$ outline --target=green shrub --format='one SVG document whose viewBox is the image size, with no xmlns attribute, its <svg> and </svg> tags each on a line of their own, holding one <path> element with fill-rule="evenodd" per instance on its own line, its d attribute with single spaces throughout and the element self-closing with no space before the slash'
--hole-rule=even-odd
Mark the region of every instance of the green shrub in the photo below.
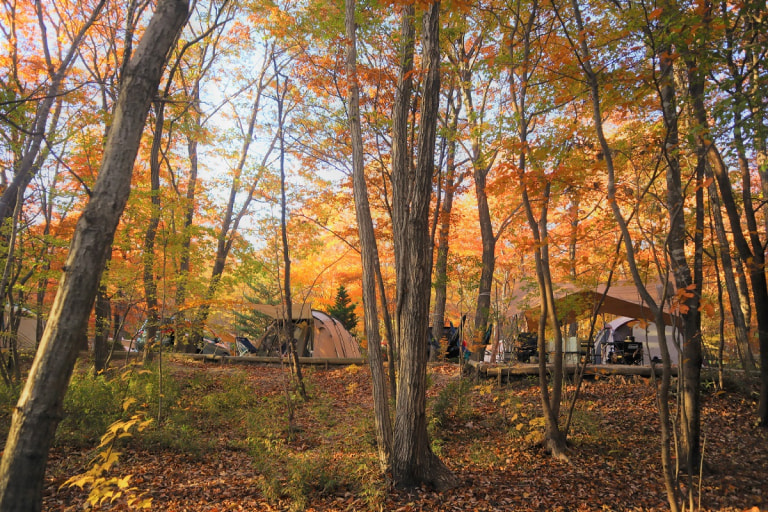
<svg viewBox="0 0 768 512">
<path fill-rule="evenodd" d="M 17 404 L 20 394 L 20 387 L 10 387 L 2 385 L 0 388 L 0 435 L 2 439 L 6 439 L 10 429 L 10 425 L 14 408 Z"/>
<path fill-rule="evenodd" d="M 93 376 L 90 372 L 74 373 L 64 400 L 64 415 L 57 431 L 56 443 L 86 447 L 96 444 L 111 423 L 122 415 L 122 395 L 119 383 L 104 375 Z"/>
<path fill-rule="evenodd" d="M 473 385 L 469 380 L 461 378 L 462 379 L 452 381 L 443 388 L 434 400 L 432 404 L 432 419 L 431 423 L 438 425 L 444 425 L 451 418 L 458 420 L 470 418 L 473 412 L 469 398 L 469 394 Z"/>
<path fill-rule="evenodd" d="M 83 369 L 74 373 L 64 400 L 64 416 L 58 428 L 55 443 L 87 447 L 96 444 L 111 423 L 122 417 L 124 400 L 131 397 L 139 407 L 151 414 L 163 413 L 171 407 L 178 397 L 178 386 L 175 380 L 150 369 L 143 369 L 137 366 L 129 366 L 117 372 L 95 376 L 89 371 Z"/>
<path fill-rule="evenodd" d="M 206 437 L 200 429 L 187 423 L 185 415 L 177 416 L 166 419 L 161 425 L 153 424 L 138 437 L 138 442 L 147 447 L 156 447 L 189 455 L 195 458 L 199 458 L 212 450 L 213 442 Z"/>
</svg>

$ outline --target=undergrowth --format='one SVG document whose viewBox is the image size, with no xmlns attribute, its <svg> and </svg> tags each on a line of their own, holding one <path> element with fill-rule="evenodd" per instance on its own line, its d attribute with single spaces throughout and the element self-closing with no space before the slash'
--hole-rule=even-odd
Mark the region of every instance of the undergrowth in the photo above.
<svg viewBox="0 0 768 512">
<path fill-rule="evenodd" d="M 290 510 L 303 510 L 309 507 L 313 496 L 342 495 L 349 493 L 364 497 L 371 510 L 379 509 L 385 497 L 385 487 L 378 472 L 372 419 L 366 414 L 348 413 L 345 418 L 334 413 L 334 398 L 320 390 L 314 390 L 310 402 L 300 404 L 295 413 L 298 419 L 297 425 L 290 425 L 286 416 L 285 397 L 278 395 L 261 399 L 258 407 L 249 410 L 246 417 L 249 433 L 247 447 L 258 475 L 257 484 L 263 496 L 276 505 L 288 501 Z"/>
</svg>

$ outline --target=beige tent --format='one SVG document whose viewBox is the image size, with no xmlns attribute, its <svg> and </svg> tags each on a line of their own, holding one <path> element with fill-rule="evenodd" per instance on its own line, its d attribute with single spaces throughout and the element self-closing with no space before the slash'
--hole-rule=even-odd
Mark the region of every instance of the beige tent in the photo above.
<svg viewBox="0 0 768 512">
<path fill-rule="evenodd" d="M 356 359 L 362 357 L 358 343 L 348 330 L 335 318 L 323 312 L 311 309 L 310 305 L 296 306 L 293 314 L 294 336 L 299 357 Z M 279 339 L 279 331 L 284 321 L 283 310 L 282 306 L 256 305 L 255 310 L 273 318 L 274 322 L 268 327 L 264 335 L 253 344 L 254 353 L 260 355 L 277 356 L 286 351 Z"/>
</svg>

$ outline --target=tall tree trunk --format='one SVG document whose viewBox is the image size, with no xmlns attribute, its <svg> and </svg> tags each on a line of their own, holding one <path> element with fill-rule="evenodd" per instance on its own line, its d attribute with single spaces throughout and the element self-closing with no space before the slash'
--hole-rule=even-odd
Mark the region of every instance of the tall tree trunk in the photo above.
<svg viewBox="0 0 768 512">
<path fill-rule="evenodd" d="M 368 342 L 368 353 L 372 379 L 377 446 L 379 462 L 383 473 L 390 469 L 390 457 L 392 449 L 392 429 L 387 391 L 386 376 L 383 369 L 383 362 L 377 305 L 377 293 L 376 274 L 379 263 L 378 251 L 368 197 L 367 185 L 365 179 L 364 153 L 360 115 L 356 41 L 355 0 L 345 0 L 345 19 L 347 43 L 346 69 L 349 86 L 347 95 L 348 111 L 352 148 L 353 190 L 361 249 L 363 303 L 364 309 L 366 338 Z M 382 306 L 386 310 L 386 302 Z"/>
<path fill-rule="evenodd" d="M 93 343 L 94 375 L 98 375 L 104 371 L 107 367 L 110 352 L 108 344 L 111 322 L 111 303 L 104 283 L 100 283 L 96 297 L 95 312 L 95 329 Z M 107 255 L 107 262 L 111 258 Z"/>
<path fill-rule="evenodd" d="M 545 421 L 545 432 L 544 447 L 556 458 L 567 460 L 565 432 L 560 428 L 559 419 L 562 394 L 563 372 L 563 344 L 561 328 L 556 309 L 549 257 L 548 214 L 551 186 L 547 180 L 541 195 L 541 210 L 538 220 L 534 214 L 527 183 L 528 163 L 528 148 L 531 134 L 530 129 L 535 120 L 528 103 L 528 88 L 533 78 L 535 69 L 529 62 L 539 60 L 532 55 L 536 28 L 539 22 L 539 2 L 534 0 L 525 14 L 519 11 L 515 13 L 518 25 L 517 37 L 508 42 L 508 51 L 510 58 L 510 88 L 512 92 L 513 108 L 517 118 L 517 134 L 521 148 L 517 157 L 516 167 L 522 190 L 522 204 L 534 243 L 534 258 L 541 303 L 538 333 L 539 380 L 542 408 Z M 546 327 L 549 323 L 554 341 L 554 357 L 550 394 L 549 370 L 547 366 Z M 514 58 L 516 44 L 521 47 L 521 54 L 518 61 Z"/>
<path fill-rule="evenodd" d="M 479 361 L 483 359 L 485 347 L 482 341 L 487 328 L 491 307 L 491 292 L 495 267 L 495 248 L 499 233 L 494 234 L 492 218 L 487 193 L 487 180 L 495 158 L 483 146 L 480 134 L 483 129 L 480 125 L 484 112 L 484 106 L 475 106 L 472 84 L 473 74 L 473 62 L 479 49 L 474 45 L 467 45 L 462 34 L 454 45 L 454 64 L 458 69 L 458 75 L 471 136 L 470 160 L 472 164 L 476 201 L 481 237 L 481 272 L 478 287 L 472 339 L 469 349 L 473 360 Z"/>
<path fill-rule="evenodd" d="M 523 204 L 536 247 L 534 253 L 541 308 L 538 329 L 539 383 L 542 407 L 545 421 L 545 433 L 544 446 L 555 458 L 567 460 L 565 435 L 559 426 L 559 414 L 563 373 L 562 372 L 562 337 L 556 309 L 549 265 L 549 259 L 547 243 L 547 213 L 550 185 L 547 183 L 542 206 L 542 211 L 538 220 L 535 218 L 527 189 L 524 185 L 522 194 Z M 555 342 L 554 367 L 551 395 L 549 389 L 549 382 L 546 355 L 546 328 L 548 322 Z M 519 171 L 521 182 L 525 183 L 525 168 L 526 154 L 522 151 L 519 161 Z"/>
<path fill-rule="evenodd" d="M 392 114 L 392 185 L 393 201 L 392 208 L 393 240 L 396 275 L 396 289 L 395 334 L 397 346 L 400 352 L 399 357 L 402 361 L 402 329 L 401 322 L 406 281 L 398 276 L 405 274 L 406 267 L 403 261 L 404 248 L 400 246 L 406 241 L 404 233 L 408 223 L 409 204 L 407 200 L 396 201 L 395 197 L 408 197 L 408 191 L 414 182 L 413 167 L 408 141 L 408 117 L 412 97 L 413 65 L 415 42 L 415 28 L 414 23 L 415 9 L 412 4 L 405 4 L 401 7 L 400 54 L 400 67 Z"/>
<path fill-rule="evenodd" d="M 396 247 L 400 252 L 398 259 L 398 325 L 401 332 L 401 357 L 392 456 L 392 473 L 395 484 L 399 486 L 414 486 L 425 483 L 441 491 L 455 486 L 459 483 L 454 475 L 432 451 L 427 433 L 426 400 L 427 339 L 431 285 L 432 253 L 429 237 L 429 213 L 440 88 L 439 1 L 427 5 L 423 20 L 423 46 L 426 75 L 424 80 L 416 168 L 414 173 L 410 172 L 411 165 L 393 167 L 393 206 L 398 215 L 394 228 Z M 405 8 L 404 25 L 414 24 Z M 396 134 L 403 138 L 406 132 L 400 131 Z"/>
<path fill-rule="evenodd" d="M 483 340 L 488 324 L 491 307 L 491 293 L 495 263 L 495 257 L 496 237 L 493 232 L 493 227 L 486 189 L 488 174 L 490 170 L 489 166 L 475 167 L 475 186 L 482 245 L 481 263 L 482 267 L 478 289 L 478 294 L 474 322 L 474 332 L 473 339 L 474 343 L 470 348 L 473 360 L 483 361 L 485 346 Z"/>
<path fill-rule="evenodd" d="M 755 372 L 754 358 L 749 343 L 749 336 L 746 319 L 742 308 L 741 299 L 736 276 L 733 268 L 734 262 L 730 252 L 730 244 L 727 236 L 721 209 L 721 204 L 717 188 L 717 184 L 713 181 L 708 187 L 708 192 L 714 223 L 714 231 L 717 237 L 720 261 L 722 262 L 723 275 L 728 296 L 735 335 L 738 354 L 744 370 L 748 373 Z M 711 166 L 707 166 L 707 176 L 712 176 Z"/>
<path fill-rule="evenodd" d="M 193 92 L 191 110 L 195 128 L 194 133 L 187 135 L 187 150 L 189 162 L 189 176 L 183 204 L 184 216 L 181 231 L 181 252 L 179 266 L 179 277 L 175 296 L 177 309 L 181 309 L 186 301 L 188 281 L 189 277 L 191 256 L 192 229 L 194 217 L 198 168 L 198 139 L 201 126 L 199 87 L 195 86 Z M 184 312 L 179 310 L 177 317 L 176 333 L 180 332 L 178 327 L 182 324 Z"/>
<path fill-rule="evenodd" d="M 387 296 L 380 264 L 376 264 L 374 267 L 376 281 L 378 286 L 380 301 L 385 330 L 388 342 L 387 346 L 389 386 L 390 386 L 390 396 L 397 397 L 397 369 L 399 358 L 399 352 L 396 348 L 397 339 L 393 328 L 393 324 L 389 309 Z"/>
<path fill-rule="evenodd" d="M 742 262 L 748 266 L 757 320 L 760 355 L 760 372 L 761 384 L 758 408 L 758 418 L 761 425 L 768 427 L 768 310 L 765 268 L 765 251 L 758 232 L 758 224 L 752 200 L 751 172 L 744 158 L 745 148 L 741 134 L 740 113 L 734 108 L 734 139 L 742 176 L 742 192 L 743 216 L 747 226 L 747 236 L 743 231 L 727 170 L 721 156 L 710 140 L 702 141 L 708 148 L 709 163 L 713 168 L 733 232 L 733 239 Z M 740 12 L 745 24 L 743 37 L 751 43 L 735 50 L 733 27 L 726 27 L 728 61 L 737 95 L 737 105 L 746 104 L 751 114 L 750 124 L 746 125 L 752 127 L 753 143 L 752 151 L 755 157 L 761 187 L 764 198 L 768 190 L 768 128 L 766 122 L 763 82 L 760 78 L 765 73 L 764 50 L 759 42 L 765 32 L 765 4 L 760 1 L 745 3 Z M 743 52 L 746 67 L 740 68 L 734 63 L 739 59 L 732 56 Z M 749 69 L 748 76 L 741 75 L 742 69 Z M 768 215 L 764 215 L 765 226 L 768 230 Z M 747 313 L 747 326 L 751 321 Z M 740 273 L 740 284 L 744 277 Z M 745 83 L 747 90 L 743 90 Z"/>
<path fill-rule="evenodd" d="M 190 344 L 195 345 L 200 342 L 202 335 L 202 329 L 206 322 L 210 313 L 210 305 L 218 290 L 218 286 L 224 271 L 231 248 L 240 223 L 246 214 L 253 199 L 261 176 L 254 177 L 247 189 L 245 196 L 240 203 L 236 211 L 236 204 L 242 184 L 242 175 L 254 137 L 257 118 L 260 111 L 261 101 L 266 83 L 267 70 L 274 56 L 274 48 L 270 48 L 264 58 L 264 62 L 257 81 L 255 95 L 249 115 L 247 132 L 243 134 L 243 140 L 234 172 L 227 202 L 216 237 L 216 250 L 210 280 L 201 304 L 195 316 L 190 337 Z M 260 167 L 265 168 L 277 140 L 276 136 L 271 142 L 262 159 Z"/>
<path fill-rule="evenodd" d="M 161 0 L 126 71 L 109 136 L 105 146 L 102 164 L 91 198 L 77 224 L 63 274 L 44 335 L 20 399 L 14 411 L 10 431 L 0 464 L 0 511 L 38 512 L 42 505 L 42 489 L 48 452 L 62 414 L 63 400 L 78 352 L 78 343 L 85 332 L 105 261 L 130 191 L 132 172 L 149 106 L 157 90 L 168 52 L 185 20 L 188 6 L 185 0 Z"/>
<path fill-rule="evenodd" d="M 683 358 L 681 365 L 683 376 L 682 386 L 683 408 L 682 450 L 681 457 L 690 476 L 698 473 L 701 461 L 700 442 L 700 376 L 703 359 L 702 348 L 700 312 L 699 308 L 703 278 L 703 237 L 704 223 L 703 186 L 697 186 L 695 192 L 695 215 L 693 272 L 686 258 L 686 231 L 681 180 L 679 175 L 674 178 L 674 187 L 669 187 L 670 179 L 668 175 L 668 205 L 670 209 L 670 222 L 675 234 L 670 233 L 668 241 L 672 266 L 676 281 L 677 289 L 687 291 L 684 303 L 687 308 L 682 314 L 684 325 Z M 688 94 L 693 103 L 695 112 L 699 107 L 698 102 L 703 101 L 704 87 L 704 78 L 697 70 L 699 63 L 692 61 L 687 61 L 688 81 Z M 696 183 L 703 184 L 706 164 L 706 147 L 698 139 L 696 143 L 696 160 L 695 175 Z M 689 501 L 693 494 L 689 492 Z"/>
<path fill-rule="evenodd" d="M 291 284 L 291 263 L 287 227 L 287 201 L 285 163 L 284 103 L 288 88 L 287 78 L 283 85 L 280 81 L 281 77 L 276 60 L 273 60 L 275 71 L 275 94 L 277 106 L 279 157 L 280 191 L 280 221 L 282 248 L 284 268 L 284 302 L 286 315 L 284 319 L 283 328 L 286 345 L 289 349 L 290 363 L 295 380 L 295 384 L 303 401 L 307 399 L 307 394 L 303 379 L 302 371 L 294 335 L 293 310 Z"/>
<path fill-rule="evenodd" d="M 577 252 L 579 236 L 578 237 L 579 223 L 579 214 L 580 198 L 578 193 L 569 193 L 569 200 L 570 204 L 568 208 L 568 215 L 570 219 L 570 225 L 571 229 L 569 235 L 568 255 L 569 263 L 569 274 L 575 283 L 578 275 L 577 260 Z M 578 333 L 578 322 L 575 320 L 568 324 L 568 338 L 576 337 Z"/>
<path fill-rule="evenodd" d="M 750 64 L 749 93 L 747 97 L 753 128 L 753 147 L 763 198 L 768 198 L 768 122 L 766 112 L 764 85 L 764 78 L 766 70 L 764 46 L 765 42 L 764 35 L 766 30 L 765 11 L 765 4 L 760 0 L 754 0 L 746 3 L 743 9 L 746 15 L 746 36 L 749 41 L 756 41 L 756 45 L 746 45 L 746 59 Z M 764 214 L 764 226 L 768 237 L 768 215 Z"/>
<path fill-rule="evenodd" d="M 435 294 L 432 321 L 433 330 L 432 335 L 438 343 L 444 336 L 445 312 L 447 297 L 449 244 L 450 240 L 451 214 L 456 187 L 459 180 L 456 174 L 456 163 L 455 159 L 457 144 L 456 137 L 452 136 L 457 131 L 461 102 L 460 97 L 457 101 L 451 96 L 447 113 L 449 130 L 446 163 L 446 172 L 444 182 L 444 190 L 445 196 L 440 211 L 437 215 L 439 224 L 437 239 L 436 257 L 434 273 L 434 284 Z M 456 91 L 456 95 L 460 95 L 460 91 Z"/>
<path fill-rule="evenodd" d="M 160 191 L 160 150 L 164 128 L 164 102 L 158 98 L 154 100 L 155 110 L 155 121 L 150 156 L 150 215 L 144 237 L 143 252 L 143 280 L 147 313 L 145 354 L 151 347 L 157 336 L 160 321 L 158 308 L 157 287 L 155 272 L 155 245 L 160 219 L 161 210 Z"/>
<path fill-rule="evenodd" d="M 578 59 L 588 85 L 592 107 L 592 119 L 608 173 L 607 200 L 620 230 L 630 272 L 638 292 L 644 302 L 652 310 L 657 326 L 664 326 L 663 304 L 666 296 L 659 304 L 648 291 L 638 270 L 633 241 L 626 220 L 616 199 L 616 177 L 612 150 L 605 135 L 600 97 L 600 86 L 597 74 L 591 64 L 592 55 L 586 38 L 569 36 L 572 48 Z M 673 463 L 671 455 L 672 431 L 672 423 L 669 406 L 669 395 L 671 376 L 671 361 L 664 328 L 659 328 L 659 342 L 663 365 L 662 380 L 657 394 L 661 433 L 661 443 L 660 448 L 665 489 L 671 512 L 678 512 L 680 508 L 678 488 L 676 484 Z M 662 80 L 660 86 L 662 97 L 662 104 L 676 112 L 675 98 L 670 75 L 661 74 L 669 80 Z M 585 26 L 578 0 L 570 0 L 577 32 L 585 33 Z M 670 139 L 671 135 L 669 129 L 666 134 L 665 147 L 678 147 Z M 566 31 L 567 29 L 559 11 L 555 12 Z M 653 50 L 662 55 L 672 55 L 657 48 Z M 661 65 L 671 64 L 668 60 Z M 672 70 L 670 65 L 667 71 Z M 665 100 L 673 102 L 668 104 Z"/>
<path fill-rule="evenodd" d="M 748 242 L 741 227 L 741 219 L 735 202 L 727 168 L 715 146 L 709 142 L 708 146 L 708 159 L 714 173 L 731 226 L 733 239 L 742 261 L 747 262 L 757 320 L 758 336 L 760 352 L 760 395 L 757 414 L 759 423 L 763 426 L 768 427 L 768 283 L 765 272 L 765 257 L 758 233 L 750 230 L 750 238 Z M 749 181 L 744 184 L 749 187 Z M 745 216 L 749 213 L 745 210 Z"/>
</svg>

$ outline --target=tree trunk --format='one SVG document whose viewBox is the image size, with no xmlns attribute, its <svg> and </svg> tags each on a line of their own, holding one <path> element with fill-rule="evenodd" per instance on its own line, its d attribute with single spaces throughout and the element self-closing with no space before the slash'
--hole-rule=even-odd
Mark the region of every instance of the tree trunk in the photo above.
<svg viewBox="0 0 768 512">
<path fill-rule="evenodd" d="M 489 167 L 475 169 L 475 185 L 482 244 L 482 254 L 481 258 L 482 264 L 474 322 L 474 332 L 473 339 L 474 343 L 470 348 L 473 360 L 482 361 L 485 348 L 483 338 L 487 328 L 491 305 L 491 291 L 495 266 L 495 257 L 496 237 L 493 232 L 493 227 L 486 189 L 486 184 Z"/>
<path fill-rule="evenodd" d="M 390 396 L 397 397 L 397 381 L 396 376 L 399 357 L 399 351 L 396 347 L 397 339 L 394 333 L 393 324 L 388 305 L 387 295 L 380 264 L 377 256 L 377 262 L 374 267 L 376 282 L 377 282 L 385 330 L 388 342 L 387 348 L 388 364 L 388 371 L 390 391 Z"/>
<path fill-rule="evenodd" d="M 281 85 L 279 72 L 276 60 L 273 60 L 275 71 L 275 95 L 277 106 L 278 138 L 279 148 L 280 196 L 280 221 L 282 248 L 284 267 L 284 301 L 286 314 L 284 320 L 284 333 L 289 350 L 290 362 L 295 381 L 296 387 L 302 400 L 307 400 L 307 394 L 303 379 L 302 370 L 297 351 L 292 310 L 291 269 L 291 264 L 287 226 L 287 203 L 285 166 L 284 103 L 288 87 L 287 78 L 285 84 Z"/>
<path fill-rule="evenodd" d="M 111 304 L 104 284 L 100 284 L 97 292 L 95 310 L 95 323 L 96 327 L 93 340 L 94 375 L 98 375 L 106 370 L 110 351 L 108 345 L 110 331 L 111 317 Z"/>
<path fill-rule="evenodd" d="M 345 21 L 347 41 L 346 70 L 349 84 L 348 97 L 348 111 L 352 148 L 353 190 L 361 249 L 363 302 L 365 319 L 365 329 L 368 346 L 369 365 L 371 370 L 378 457 L 382 472 L 390 470 L 390 458 L 392 447 L 392 429 L 387 391 L 386 376 L 383 369 L 383 362 L 377 305 L 376 269 L 379 265 L 378 251 L 368 197 L 367 185 L 365 179 L 364 154 L 359 103 L 359 87 L 357 69 L 355 10 L 355 0 L 345 0 Z"/>
<path fill-rule="evenodd" d="M 414 180 L 412 171 L 413 165 L 408 144 L 408 121 L 412 92 L 413 63 L 415 43 L 415 32 L 414 23 L 415 9 L 412 3 L 402 5 L 400 39 L 401 43 L 400 54 L 400 67 L 392 114 L 392 192 L 393 196 L 392 213 L 393 245 L 394 249 L 396 277 L 396 288 L 395 335 L 397 347 L 399 351 L 398 357 L 402 361 L 402 327 L 400 323 L 402 312 L 405 281 L 398 276 L 405 274 L 406 267 L 403 262 L 404 247 L 400 247 L 405 241 L 404 231 L 408 223 L 409 202 L 404 199 L 397 202 L 396 197 L 406 198 Z"/>
<path fill-rule="evenodd" d="M 239 160 L 235 167 L 227 203 L 216 238 L 216 251 L 210 280 L 201 305 L 198 309 L 193 324 L 189 345 L 198 345 L 202 337 L 202 329 L 206 322 L 210 313 L 210 305 L 218 290 L 218 286 L 224 271 L 228 257 L 241 221 L 247 212 L 252 201 L 259 181 L 259 177 L 254 177 L 248 188 L 245 197 L 237 204 L 238 195 L 241 185 L 242 174 L 245 167 L 250 148 L 254 140 L 254 132 L 265 86 L 265 79 L 269 65 L 274 57 L 274 48 L 265 57 L 264 64 L 260 72 L 256 87 L 256 92 L 249 115 L 247 132 L 243 134 L 244 139 L 239 154 Z M 266 166 L 277 139 L 276 137 L 266 151 L 262 160 L 262 167 Z"/>
<path fill-rule="evenodd" d="M 157 337 L 160 321 L 158 308 L 157 287 L 155 272 L 155 245 L 160 219 L 161 210 L 160 193 L 160 149 L 164 128 L 164 102 L 157 97 L 154 102 L 155 108 L 155 119 L 152 143 L 150 153 L 150 214 L 144 238 L 142 264 L 143 262 L 143 280 L 147 313 L 145 354 L 149 351 Z M 161 348 L 162 350 L 162 340 L 160 339 Z"/>
<path fill-rule="evenodd" d="M 43 479 L 49 449 L 62 414 L 62 403 L 78 352 L 78 344 L 85 332 L 105 261 L 130 191 L 132 172 L 149 106 L 158 87 L 169 49 L 174 42 L 187 14 L 187 3 L 183 0 L 161 0 L 127 69 L 116 108 L 113 124 L 105 146 L 102 164 L 91 198 L 77 224 L 63 274 L 44 335 L 20 399 L 14 411 L 10 431 L 0 465 L 0 510 L 25 512 L 40 511 Z"/>
<path fill-rule="evenodd" d="M 534 215 L 527 188 L 523 186 L 522 197 L 523 205 L 535 245 L 534 253 L 541 308 L 538 329 L 539 386 L 545 425 L 544 448 L 556 458 L 567 460 L 565 435 L 559 426 L 559 413 L 563 373 L 562 364 L 562 338 L 556 310 L 549 266 L 548 250 L 546 241 L 547 209 L 550 187 L 547 183 L 545 196 L 542 202 L 542 211 L 538 223 Z M 547 363 L 546 334 L 547 323 L 549 323 L 555 342 L 554 367 L 552 383 L 552 391 L 550 395 Z M 526 155 L 523 150 L 519 159 L 519 173 L 521 182 L 525 183 L 524 175 L 526 166 Z"/>
<path fill-rule="evenodd" d="M 713 181 L 708 187 L 708 192 L 714 223 L 714 231 L 717 237 L 719 256 L 722 266 L 725 285 L 728 295 L 735 334 L 737 348 L 743 369 L 748 373 L 755 372 L 755 367 L 754 359 L 749 344 L 748 329 L 741 303 L 741 298 L 736 277 L 733 268 L 734 263 L 730 251 L 730 245 L 727 236 L 721 210 L 721 205 L 716 183 Z M 712 176 L 711 166 L 707 166 L 708 176 Z"/>
<path fill-rule="evenodd" d="M 187 135 L 187 150 L 189 162 L 189 177 L 183 203 L 184 216 L 181 231 L 181 252 L 179 266 L 179 278 L 175 296 L 177 309 L 181 309 L 184 305 L 186 300 L 191 257 L 192 228 L 194 219 L 198 165 L 198 140 L 201 124 L 199 88 L 196 84 L 194 88 L 191 110 L 195 129 L 193 133 Z M 183 323 L 184 311 L 177 311 L 175 332 L 179 341 L 180 327 Z"/>
<path fill-rule="evenodd" d="M 695 218 L 693 262 L 693 276 L 686 258 L 681 277 L 673 264 L 678 290 L 687 289 L 690 295 L 685 302 L 687 309 L 683 315 L 685 330 L 682 367 L 683 373 L 683 407 L 685 426 L 682 439 L 683 447 L 682 455 L 689 475 L 698 474 L 701 462 L 700 421 L 701 402 L 700 377 L 703 360 L 701 330 L 700 305 L 703 275 L 704 189 L 702 185 L 695 188 Z M 704 91 L 704 77 L 698 70 L 700 63 L 695 59 L 687 61 L 688 83 L 688 92 L 697 121 L 702 122 L 699 113 L 703 107 Z M 701 136 L 696 138 L 696 156 L 695 179 L 698 184 L 704 183 L 707 150 Z M 673 263 L 675 250 L 685 252 L 685 241 L 673 246 L 674 240 L 671 236 L 669 240 Z M 676 194 L 676 200 L 680 201 L 679 215 L 683 230 L 686 228 L 682 205 L 683 197 Z M 701 130 L 706 130 L 706 125 L 699 125 L 697 132 L 701 135 Z"/>
<path fill-rule="evenodd" d="M 400 213 L 397 224 L 393 226 L 399 254 L 398 281 L 398 323 L 401 333 L 401 359 L 398 385 L 392 457 L 392 473 L 395 484 L 402 487 L 416 486 L 425 483 L 440 491 L 458 485 L 456 477 L 432 451 L 427 432 L 426 409 L 426 364 L 432 260 L 432 252 L 429 240 L 429 213 L 440 88 L 439 17 L 439 2 L 432 2 L 424 13 L 423 49 L 426 74 L 423 85 L 421 120 L 418 141 L 418 158 L 414 176 L 409 172 L 411 167 L 393 167 L 393 208 Z M 404 25 L 414 23 L 406 11 Z M 399 131 L 397 136 L 404 137 L 406 132 Z"/>
<path fill-rule="evenodd" d="M 741 219 L 735 202 L 727 169 L 715 146 L 711 142 L 708 146 L 709 162 L 713 169 L 732 230 L 733 240 L 743 262 L 747 262 L 754 302 L 754 307 L 756 312 L 760 353 L 760 376 L 761 382 L 758 409 L 758 420 L 761 425 L 768 427 L 768 284 L 765 273 L 765 258 L 758 234 L 754 232 L 750 232 L 750 241 L 748 242 L 741 228 Z"/>
<path fill-rule="evenodd" d="M 446 172 L 444 188 L 445 196 L 441 209 L 438 215 L 439 226 L 437 240 L 436 257 L 434 273 L 434 284 L 435 294 L 432 324 L 433 328 L 432 336 L 439 343 L 444 334 L 443 330 L 445 322 L 445 309 L 447 297 L 447 289 L 448 277 L 447 273 L 449 249 L 451 219 L 450 219 L 457 182 L 455 157 L 457 145 L 456 137 L 449 136 L 446 163 Z M 461 99 L 454 100 L 452 96 L 449 102 L 448 113 L 449 119 L 447 123 L 451 134 L 456 133 L 461 107 Z"/>
</svg>

